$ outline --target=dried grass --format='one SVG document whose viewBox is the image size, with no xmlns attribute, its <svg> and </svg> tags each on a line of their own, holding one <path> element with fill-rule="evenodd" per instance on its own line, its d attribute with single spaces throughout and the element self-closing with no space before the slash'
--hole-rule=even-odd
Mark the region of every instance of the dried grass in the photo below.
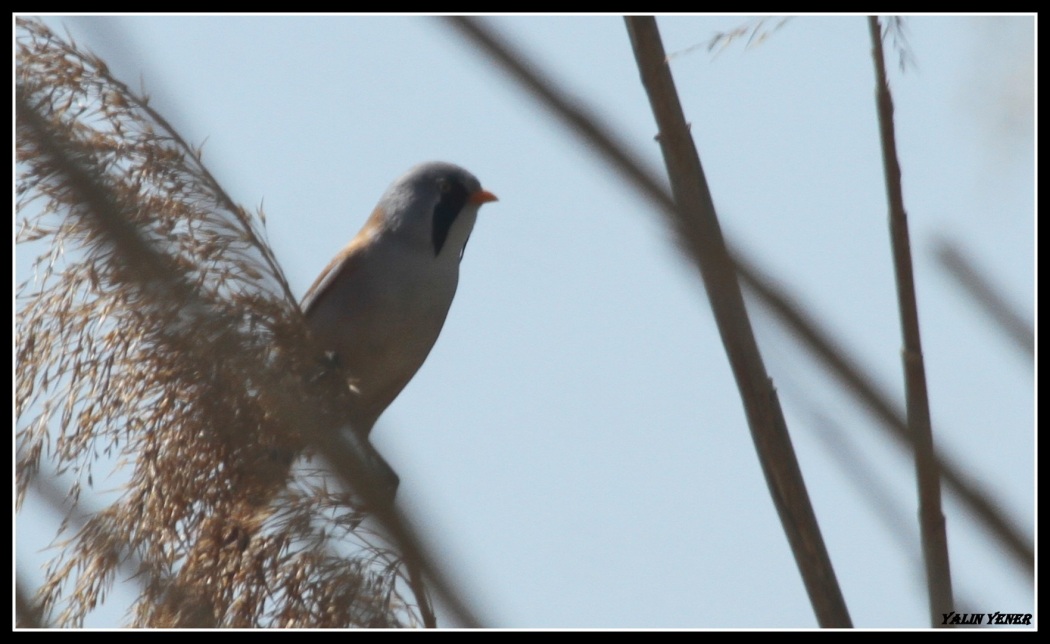
<svg viewBox="0 0 1050 644">
<path fill-rule="evenodd" d="M 67 502 L 76 509 L 82 486 L 94 484 L 94 467 L 117 468 L 127 480 L 117 501 L 87 519 L 50 564 L 36 599 L 45 623 L 76 627 L 104 600 L 118 569 L 132 562 L 142 586 L 131 620 L 135 626 L 412 626 L 420 622 L 415 603 L 401 595 L 406 586 L 403 562 L 369 526 L 360 496 L 334 487 L 317 468 L 292 466 L 313 433 L 338 428 L 347 390 L 313 359 L 299 307 L 264 236 L 262 212 L 252 215 L 228 197 L 202 163 L 200 150 L 190 147 L 156 111 L 109 73 L 104 62 L 34 21 L 19 20 L 17 28 L 17 223 L 19 248 L 37 253 L 33 277 L 17 286 L 16 416 L 18 420 L 16 503 L 19 510 L 43 464 L 74 475 Z"/>
</svg>

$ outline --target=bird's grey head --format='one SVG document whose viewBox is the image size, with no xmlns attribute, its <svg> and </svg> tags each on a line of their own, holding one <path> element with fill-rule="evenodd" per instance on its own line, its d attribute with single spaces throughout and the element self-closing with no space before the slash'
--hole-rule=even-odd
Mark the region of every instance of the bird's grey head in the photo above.
<svg viewBox="0 0 1050 644">
<path fill-rule="evenodd" d="M 412 243 L 426 244 L 435 257 L 451 252 L 461 255 L 471 231 L 480 204 L 497 199 L 493 194 L 482 189 L 479 180 L 464 168 L 445 162 L 429 162 L 415 166 L 391 185 L 381 199 L 380 206 L 388 216 L 387 228 Z"/>
</svg>

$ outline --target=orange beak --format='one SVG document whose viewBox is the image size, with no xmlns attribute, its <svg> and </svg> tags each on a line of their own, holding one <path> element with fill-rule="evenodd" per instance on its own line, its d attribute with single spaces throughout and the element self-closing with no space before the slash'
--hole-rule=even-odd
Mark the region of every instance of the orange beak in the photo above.
<svg viewBox="0 0 1050 644">
<path fill-rule="evenodd" d="M 489 202 L 498 201 L 497 196 L 487 190 L 481 189 L 469 196 L 468 202 L 474 204 L 481 204 Z"/>
</svg>

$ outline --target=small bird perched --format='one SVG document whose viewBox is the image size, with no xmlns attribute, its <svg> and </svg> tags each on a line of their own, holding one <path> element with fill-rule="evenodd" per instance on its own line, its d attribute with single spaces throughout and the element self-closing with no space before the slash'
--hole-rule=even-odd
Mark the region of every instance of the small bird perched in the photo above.
<svg viewBox="0 0 1050 644">
<path fill-rule="evenodd" d="M 420 368 L 438 337 L 457 288 L 460 262 L 480 206 L 498 198 L 482 188 L 477 178 L 460 166 L 434 161 L 412 168 L 389 187 L 358 234 L 327 266 L 304 296 L 302 307 L 314 342 L 347 373 L 355 400 L 350 418 L 352 429 L 365 438 L 376 421 Z"/>
</svg>

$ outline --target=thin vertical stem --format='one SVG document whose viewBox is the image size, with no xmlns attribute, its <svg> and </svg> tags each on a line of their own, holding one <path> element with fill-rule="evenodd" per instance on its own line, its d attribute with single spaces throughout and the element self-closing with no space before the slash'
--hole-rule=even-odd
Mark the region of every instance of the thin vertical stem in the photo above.
<svg viewBox="0 0 1050 644">
<path fill-rule="evenodd" d="M 868 21 L 872 41 L 877 85 L 876 94 L 879 125 L 889 210 L 889 219 L 903 340 L 903 362 L 908 426 L 915 444 L 915 464 L 918 482 L 920 523 L 928 589 L 931 625 L 942 626 L 942 615 L 953 610 L 953 602 L 945 522 L 941 507 L 940 472 L 935 458 L 925 373 L 922 352 L 908 228 L 901 183 L 901 172 L 896 149 L 892 99 L 888 85 L 882 45 L 882 30 L 877 16 L 869 16 Z"/>
</svg>

